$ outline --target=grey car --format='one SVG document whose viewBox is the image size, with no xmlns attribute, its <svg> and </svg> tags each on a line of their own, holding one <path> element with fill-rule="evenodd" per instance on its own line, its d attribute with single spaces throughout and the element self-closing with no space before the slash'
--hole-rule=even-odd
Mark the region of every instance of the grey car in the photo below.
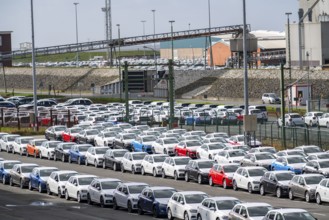
<svg viewBox="0 0 329 220">
<path fill-rule="evenodd" d="M 303 173 L 315 173 L 324 175 L 327 179 L 329 176 L 329 160 L 327 159 L 328 160 L 324 160 L 310 161 L 305 164 L 303 168 Z"/>
<path fill-rule="evenodd" d="M 272 154 L 263 152 L 260 152 L 256 153 L 250 153 L 246 155 L 245 156 L 241 161 L 240 164 L 242 166 L 261 166 L 269 170 L 271 169 L 271 165 L 274 160 L 275 162 L 275 158 Z"/>
<path fill-rule="evenodd" d="M 315 200 L 315 194 L 316 188 L 317 186 L 324 177 L 323 175 L 317 174 L 304 174 L 300 175 L 295 175 L 289 183 L 289 198 L 292 200 L 296 197 L 302 198 L 306 200 L 306 202 L 310 202 Z"/>
<path fill-rule="evenodd" d="M 28 186 L 30 179 L 30 174 L 35 167 L 39 167 L 38 166 L 37 164 L 25 163 L 21 163 L 23 164 L 17 164 L 10 170 L 10 174 L 9 185 L 11 186 L 18 185 L 21 187 L 19 188 L 24 188 Z"/>
</svg>

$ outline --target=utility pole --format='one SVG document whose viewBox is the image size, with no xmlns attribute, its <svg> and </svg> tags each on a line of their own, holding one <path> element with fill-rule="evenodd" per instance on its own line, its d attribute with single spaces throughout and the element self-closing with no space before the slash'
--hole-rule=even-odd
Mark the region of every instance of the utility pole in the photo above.
<svg viewBox="0 0 329 220">
<path fill-rule="evenodd" d="M 125 82 L 125 98 L 126 114 L 126 120 L 125 120 L 128 124 L 129 122 L 129 104 L 128 100 L 129 102 L 128 86 L 128 63 L 129 62 L 125 61 L 124 66 Z"/>
<path fill-rule="evenodd" d="M 288 12 L 286 13 L 287 17 L 287 22 L 288 40 L 288 60 L 289 76 L 289 84 L 293 83 L 292 82 L 291 67 L 291 49 L 290 32 L 290 17 L 289 17 L 292 13 L 290 12 Z M 292 88 L 291 86 L 289 90 L 288 106 L 288 110 L 289 114 L 291 112 L 292 104 Z"/>
<path fill-rule="evenodd" d="M 118 53 L 119 53 L 117 58 L 118 62 L 119 78 L 119 92 L 120 102 L 122 102 L 122 78 L 121 74 L 122 76 L 121 69 L 121 47 L 120 30 L 120 24 L 117 24 L 118 30 Z"/>
<path fill-rule="evenodd" d="M 169 94 L 170 95 L 169 98 L 170 113 L 169 122 L 169 128 L 171 129 L 173 128 L 174 114 L 174 83 L 173 66 L 173 61 L 171 58 L 169 61 Z"/>
<path fill-rule="evenodd" d="M 211 28 L 211 16 L 210 7 L 211 9 L 210 4 L 210 0 L 208 0 L 208 13 L 209 19 L 208 17 L 209 25 L 209 47 L 210 51 L 209 49 L 210 57 L 210 65 L 213 70 L 214 65 L 213 62 L 213 56 L 212 43 L 211 34 L 210 36 Z"/>
<path fill-rule="evenodd" d="M 76 2 L 72 4 L 76 5 L 75 6 L 75 13 L 76 29 L 76 42 L 77 46 L 76 61 L 76 67 L 80 66 L 79 65 L 78 63 L 79 61 L 79 52 L 78 41 L 79 43 L 78 38 L 78 20 L 77 9 L 77 5 L 80 4 Z"/>
<path fill-rule="evenodd" d="M 282 121 L 281 132 L 282 130 L 281 145 L 285 148 L 283 149 L 287 149 L 286 145 L 286 141 L 285 124 L 285 101 L 284 96 L 285 92 L 284 81 L 284 66 L 285 65 L 281 64 L 281 75 L 280 79 L 281 85 L 280 84 L 281 96 L 281 119 Z"/>
<path fill-rule="evenodd" d="M 35 55 L 35 45 L 34 26 L 34 21 L 33 4 L 33 0 L 31 0 L 31 21 L 32 45 L 32 70 L 33 88 L 33 93 L 34 115 L 34 119 L 33 123 L 34 131 L 38 130 L 38 128 L 37 123 L 38 123 L 37 119 L 38 115 L 37 102 L 37 91 L 36 78 L 36 74 Z"/>
</svg>

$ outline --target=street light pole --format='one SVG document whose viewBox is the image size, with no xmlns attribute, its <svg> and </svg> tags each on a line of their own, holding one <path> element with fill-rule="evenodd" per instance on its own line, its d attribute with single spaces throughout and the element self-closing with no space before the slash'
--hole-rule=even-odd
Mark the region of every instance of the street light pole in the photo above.
<svg viewBox="0 0 329 220">
<path fill-rule="evenodd" d="M 174 79 L 174 67 L 173 69 L 174 61 L 174 51 L 173 32 L 173 23 L 175 22 L 174 20 L 170 20 L 171 28 L 171 34 L 172 58 L 173 59 L 169 60 L 169 78 L 168 76 L 169 84 L 169 102 L 170 112 L 169 128 L 171 129 L 173 128 L 174 114 L 174 99 L 175 95 Z"/>
<path fill-rule="evenodd" d="M 209 24 L 209 44 L 210 48 L 208 49 L 210 49 L 209 54 L 210 52 L 210 65 L 213 70 L 214 65 L 213 62 L 213 56 L 212 43 L 211 34 L 210 36 L 211 28 L 211 15 L 210 8 L 211 8 L 210 4 L 210 0 L 208 0 L 208 14 L 209 18 L 208 16 Z"/>
<path fill-rule="evenodd" d="M 168 21 L 171 23 L 171 46 L 172 52 L 171 50 L 172 54 L 171 58 L 174 62 L 174 48 L 173 33 L 173 23 L 176 21 L 173 20 Z"/>
<path fill-rule="evenodd" d="M 309 82 L 310 83 L 309 79 L 310 67 L 309 53 L 307 50 L 306 54 L 308 67 L 307 70 L 308 71 L 307 74 L 307 103 L 306 101 L 307 107 L 307 112 L 308 112 L 312 111 L 310 109 L 310 86 Z"/>
<path fill-rule="evenodd" d="M 292 81 L 291 68 L 291 50 L 290 33 L 290 18 L 289 16 L 293 13 L 289 12 L 288 12 L 284 14 L 288 15 L 287 16 L 287 30 L 288 50 L 288 59 L 289 77 L 289 83 L 291 86 Z M 292 88 L 290 85 L 289 92 L 288 105 L 288 109 L 289 113 L 291 112 L 292 104 Z"/>
<path fill-rule="evenodd" d="M 246 17 L 246 5 L 245 0 L 243 0 L 243 49 L 244 67 L 244 95 L 245 115 L 249 115 L 249 105 L 248 88 L 248 78 L 247 59 L 247 36 Z"/>
<path fill-rule="evenodd" d="M 76 28 L 76 42 L 77 46 L 76 61 L 76 67 L 80 66 L 79 65 L 78 63 L 79 61 L 79 54 L 78 50 L 79 52 L 78 45 L 78 41 L 79 43 L 78 38 L 78 22 L 77 9 L 77 5 L 80 3 L 76 2 L 72 4 L 76 5 L 75 6 L 75 12 Z"/>
<path fill-rule="evenodd" d="M 145 24 L 146 20 L 142 20 L 141 23 L 142 21 L 143 29 L 143 37 L 145 37 Z M 144 46 L 144 59 L 146 55 L 145 50 L 145 43 Z"/>
<path fill-rule="evenodd" d="M 155 14 L 156 10 L 155 9 L 151 10 L 153 14 L 153 37 L 155 41 L 155 35 L 156 31 L 155 26 L 156 28 L 155 23 Z M 154 40 L 154 46 L 153 44 L 154 50 L 154 54 L 155 66 L 156 74 L 158 73 L 157 68 L 157 64 L 156 49 L 156 44 Z"/>
<path fill-rule="evenodd" d="M 119 88 L 120 102 L 122 102 L 122 85 L 121 68 L 121 47 L 120 30 L 120 24 L 115 25 L 118 27 L 118 56 L 117 61 L 118 59 L 119 79 Z"/>
</svg>

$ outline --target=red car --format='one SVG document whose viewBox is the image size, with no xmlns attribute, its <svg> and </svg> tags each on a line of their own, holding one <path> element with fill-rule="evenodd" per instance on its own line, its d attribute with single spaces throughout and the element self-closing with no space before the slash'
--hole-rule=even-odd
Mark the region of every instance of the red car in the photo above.
<svg viewBox="0 0 329 220">
<path fill-rule="evenodd" d="M 71 128 L 67 128 L 62 134 L 62 140 L 65 142 L 76 142 L 76 135 L 83 129 L 79 127 L 73 127 Z"/>
<path fill-rule="evenodd" d="M 233 175 L 238 168 L 239 168 L 239 164 L 231 163 L 227 164 L 215 164 L 211 169 L 209 173 L 209 185 L 213 186 L 214 185 L 219 185 L 226 189 L 226 188 L 231 187 L 232 187 L 232 181 Z"/>
<path fill-rule="evenodd" d="M 200 141 L 196 140 L 186 140 L 181 142 L 175 146 L 175 152 L 176 156 L 188 156 L 193 159 L 197 158 L 196 153 L 197 148 L 199 148 L 202 144 Z"/>
</svg>

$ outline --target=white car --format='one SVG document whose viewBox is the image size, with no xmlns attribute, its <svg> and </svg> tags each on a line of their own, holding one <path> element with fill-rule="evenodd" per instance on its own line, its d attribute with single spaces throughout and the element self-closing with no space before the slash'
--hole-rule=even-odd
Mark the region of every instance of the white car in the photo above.
<svg viewBox="0 0 329 220">
<path fill-rule="evenodd" d="M 228 219 L 228 215 L 229 213 L 236 204 L 240 204 L 241 202 L 240 200 L 234 197 L 211 197 L 204 199 L 197 209 L 198 210 L 197 215 L 197 219 L 208 220 L 212 220 L 216 219 L 219 220 L 219 219 L 223 220 Z"/>
<path fill-rule="evenodd" d="M 12 152 L 13 146 L 16 138 L 19 137 L 20 137 L 20 135 L 16 135 L 8 134 L 7 135 L 3 135 L 1 139 L 0 140 L 0 151 L 7 151 L 7 153 Z"/>
<path fill-rule="evenodd" d="M 122 129 L 123 130 L 130 129 L 134 127 L 130 124 L 128 123 L 120 123 L 118 124 L 117 124 L 113 127 L 118 127 Z"/>
<path fill-rule="evenodd" d="M 50 176 L 47 181 L 47 192 L 49 195 L 54 194 L 61 198 L 65 196 L 65 185 L 68 180 L 71 176 L 79 174 L 75 171 L 65 170 L 62 171 L 56 171 L 52 172 Z"/>
<path fill-rule="evenodd" d="M 322 152 L 318 153 L 314 153 L 306 157 L 307 160 L 309 161 L 316 160 L 314 161 L 321 160 L 328 160 L 329 158 L 329 153 L 327 152 Z"/>
<path fill-rule="evenodd" d="M 148 155 L 147 153 L 143 152 L 127 152 L 124 156 L 121 161 L 121 171 L 123 172 L 127 171 L 131 171 L 133 174 L 142 172 L 141 171 L 141 163 L 145 156 Z"/>
<path fill-rule="evenodd" d="M 235 205 L 233 209 L 229 212 L 229 219 L 240 220 L 262 220 L 264 216 L 268 213 L 268 211 L 272 210 L 273 208 L 270 204 L 266 203 L 251 202 L 249 203 L 242 203 Z M 276 219 L 279 220 L 280 218 Z"/>
<path fill-rule="evenodd" d="M 71 198 L 75 199 L 80 203 L 87 200 L 88 187 L 95 178 L 97 178 L 97 176 L 93 175 L 78 175 L 71 176 L 65 185 L 65 198 L 66 200 L 70 200 Z"/>
<path fill-rule="evenodd" d="M 162 165 L 166 158 L 169 157 L 167 154 L 156 154 L 152 155 L 146 155 L 143 160 L 141 164 L 141 174 L 143 175 L 147 174 L 151 174 L 155 177 L 162 174 Z"/>
<path fill-rule="evenodd" d="M 302 126 L 302 128 L 305 124 L 303 118 L 297 113 L 287 113 L 289 114 L 285 114 L 285 126 Z M 281 127 L 283 125 L 282 118 L 279 118 L 277 121 L 278 126 Z"/>
<path fill-rule="evenodd" d="M 329 113 L 325 113 L 319 118 L 318 119 L 318 126 L 321 127 L 325 127 L 329 128 Z"/>
<path fill-rule="evenodd" d="M 216 155 L 224 149 L 227 145 L 223 143 L 207 143 L 202 145 L 201 146 L 201 147 L 197 149 L 196 154 L 197 154 L 197 158 L 204 159 L 210 159 L 212 160 L 215 156 Z"/>
<path fill-rule="evenodd" d="M 217 132 L 208 134 L 202 138 L 206 139 L 213 138 L 221 137 L 227 139 L 225 138 L 229 138 L 228 134 L 224 132 Z"/>
<path fill-rule="evenodd" d="M 262 96 L 262 103 L 265 104 L 265 103 L 272 104 L 280 104 L 281 102 L 281 98 L 280 98 L 274 93 L 264 93 Z"/>
<path fill-rule="evenodd" d="M 233 181 L 233 188 L 234 190 L 238 190 L 239 188 L 248 190 L 249 193 L 253 193 L 254 191 L 258 191 L 260 190 L 259 186 L 261 177 L 267 172 L 267 169 L 260 167 L 254 166 L 256 167 L 241 167 L 234 173 L 232 183 Z"/>
<path fill-rule="evenodd" d="M 167 213 L 168 219 L 172 219 L 176 218 L 183 219 L 197 219 L 197 209 L 198 207 L 204 199 L 209 197 L 206 193 L 199 191 L 183 191 L 181 192 L 177 192 L 173 194 L 168 203 L 167 208 Z"/>
<path fill-rule="evenodd" d="M 113 142 L 114 142 L 114 138 L 117 136 L 117 132 L 102 132 L 98 134 L 94 139 L 94 145 L 97 146 L 112 146 Z"/>
<path fill-rule="evenodd" d="M 30 143 L 28 142 L 34 138 L 32 137 L 18 137 L 15 140 L 14 144 L 13 142 L 13 148 L 12 152 L 13 154 L 18 153 L 22 156 L 26 154 L 26 149 L 28 143 Z"/>
<path fill-rule="evenodd" d="M 109 148 L 110 147 L 90 147 L 87 151 L 85 155 L 85 165 L 88 166 L 89 164 L 93 164 L 96 168 L 103 165 L 104 155 Z"/>
<path fill-rule="evenodd" d="M 228 144 L 229 143 L 233 145 L 245 145 L 245 136 L 243 135 L 233 135 L 235 136 L 231 136 L 228 140 Z M 250 143 L 248 145 L 255 148 L 255 147 L 259 147 L 262 146 L 262 143 L 256 139 L 255 139 L 252 137 L 250 137 Z"/>
<path fill-rule="evenodd" d="M 170 156 L 176 155 L 175 154 L 175 147 L 179 142 L 177 138 L 170 137 L 172 138 L 160 138 L 155 141 L 152 146 L 152 151 L 155 153 L 162 154 L 166 154 Z"/>
<path fill-rule="evenodd" d="M 326 179 L 321 180 L 321 181 L 318 185 L 316 189 L 315 195 L 316 197 L 316 201 L 319 205 L 320 204 L 323 202 L 329 202 L 329 179 L 326 178 Z"/>
<path fill-rule="evenodd" d="M 304 122 L 305 124 L 311 127 L 314 126 L 318 125 L 318 120 L 323 114 L 323 112 L 308 112 L 303 116 Z"/>
<path fill-rule="evenodd" d="M 121 180 L 117 179 L 109 178 L 97 178 L 92 181 L 88 188 L 87 201 L 90 205 L 94 203 L 99 204 L 103 208 L 107 206 L 108 205 L 113 205 L 113 200 L 114 192 L 118 185 L 121 184 Z"/>
<path fill-rule="evenodd" d="M 246 153 L 244 151 L 240 150 L 225 150 L 217 153 L 217 155 L 215 155 L 214 159 L 217 163 L 221 164 L 222 163 L 237 163 L 239 164 L 240 162 L 244 157 Z"/>
<path fill-rule="evenodd" d="M 39 148 L 39 157 L 42 158 L 46 157 L 49 160 L 54 158 L 55 149 L 58 144 L 62 142 L 58 141 L 46 141 L 42 143 L 42 144 Z"/>
<path fill-rule="evenodd" d="M 168 176 L 172 177 L 176 180 L 180 179 L 185 177 L 185 168 L 191 159 L 190 157 L 182 156 L 175 156 L 173 157 L 169 157 L 163 162 L 162 169 L 162 177 L 165 178 Z"/>
</svg>

